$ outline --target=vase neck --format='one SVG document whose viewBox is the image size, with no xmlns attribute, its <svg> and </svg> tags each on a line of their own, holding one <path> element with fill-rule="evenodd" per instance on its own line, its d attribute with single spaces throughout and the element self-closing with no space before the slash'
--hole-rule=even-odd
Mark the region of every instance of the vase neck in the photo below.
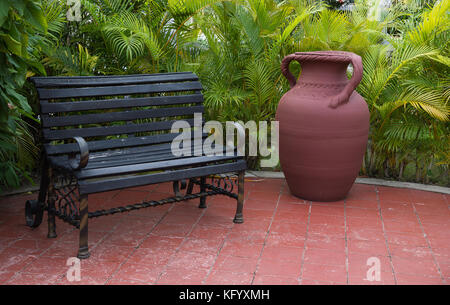
<svg viewBox="0 0 450 305">
<path fill-rule="evenodd" d="M 348 82 L 346 71 L 349 63 L 344 63 L 325 61 L 313 61 L 315 62 L 306 61 L 301 64 L 302 70 L 299 80 L 301 82 L 307 82 L 330 83 L 344 83 Z"/>
</svg>

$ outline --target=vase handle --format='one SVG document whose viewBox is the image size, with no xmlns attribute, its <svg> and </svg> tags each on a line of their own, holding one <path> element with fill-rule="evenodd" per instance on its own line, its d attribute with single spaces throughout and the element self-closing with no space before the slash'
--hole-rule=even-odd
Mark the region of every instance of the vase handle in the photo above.
<svg viewBox="0 0 450 305">
<path fill-rule="evenodd" d="M 282 60 L 281 67 L 282 72 L 289 82 L 291 88 L 295 86 L 297 81 L 289 69 L 289 65 L 292 60 L 297 60 L 301 64 L 302 61 L 325 61 L 344 62 L 351 63 L 353 67 L 353 75 L 343 90 L 338 95 L 331 97 L 329 107 L 335 108 L 344 103 L 350 98 L 350 96 L 359 84 L 362 79 L 363 73 L 363 66 L 361 57 L 353 53 L 347 52 L 343 55 L 337 56 L 331 53 L 327 54 L 319 54 L 296 52 L 298 53 L 291 54 L 287 56 Z"/>
</svg>

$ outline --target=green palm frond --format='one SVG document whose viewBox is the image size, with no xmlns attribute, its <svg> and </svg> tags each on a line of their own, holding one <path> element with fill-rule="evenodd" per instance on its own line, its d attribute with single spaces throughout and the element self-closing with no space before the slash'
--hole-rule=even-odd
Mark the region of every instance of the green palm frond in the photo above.
<svg viewBox="0 0 450 305">
<path fill-rule="evenodd" d="M 433 140 L 433 132 L 427 125 L 422 122 L 414 120 L 404 121 L 399 120 L 395 121 L 392 121 L 389 125 L 385 127 L 385 130 L 383 134 L 383 138 L 379 140 L 377 145 L 379 150 L 380 149 L 392 152 L 396 152 L 408 146 L 412 146 L 422 144 L 422 146 L 424 142 L 429 142 Z"/>
<path fill-rule="evenodd" d="M 434 42 L 437 42 L 437 36 L 445 32 L 447 40 L 443 42 L 448 44 L 448 37 L 450 25 L 450 15 L 449 17 L 450 1 L 448 0 L 443 0 L 441 1 L 437 1 L 432 9 L 424 12 L 422 18 L 422 22 L 415 28 L 410 31 L 407 35 L 409 40 L 413 43 L 417 45 L 432 45 L 437 48 L 439 46 Z"/>
<path fill-rule="evenodd" d="M 46 56 L 43 60 L 44 65 L 52 68 L 57 74 L 64 75 L 72 76 L 81 75 L 92 75 L 96 73 L 96 67 L 98 59 L 98 56 L 94 56 L 90 55 L 88 49 L 80 45 L 77 46 L 77 51 L 73 52 L 71 48 L 62 46 L 59 46 L 53 49 L 46 49 Z"/>
<path fill-rule="evenodd" d="M 160 57 L 162 52 L 159 43 L 156 39 L 154 34 L 143 21 L 134 14 L 133 13 L 123 12 L 122 14 L 112 17 L 111 19 L 103 28 L 107 42 L 110 44 L 115 53 L 129 61 L 134 59 L 143 55 L 146 47 L 152 57 L 156 59 Z"/>
<path fill-rule="evenodd" d="M 250 52 L 257 57 L 261 56 L 265 46 L 264 40 L 260 37 L 261 29 L 253 18 L 252 14 L 248 10 L 243 7 L 239 7 L 236 13 L 236 19 L 240 22 L 242 30 L 244 31 Z"/>
<path fill-rule="evenodd" d="M 251 102 L 255 103 L 262 108 L 270 102 L 274 96 L 274 91 L 273 76 L 275 73 L 275 71 L 262 61 L 252 61 L 243 73 L 247 87 L 251 90 L 252 94 L 251 96 L 252 100 Z"/>
</svg>

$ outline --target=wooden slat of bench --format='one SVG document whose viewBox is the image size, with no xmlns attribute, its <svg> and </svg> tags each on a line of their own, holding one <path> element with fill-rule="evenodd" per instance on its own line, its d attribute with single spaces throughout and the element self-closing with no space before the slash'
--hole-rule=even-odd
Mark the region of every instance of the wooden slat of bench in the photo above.
<svg viewBox="0 0 450 305">
<path fill-rule="evenodd" d="M 98 160 L 95 162 L 87 165 L 86 169 L 91 169 L 111 167 L 118 166 L 135 164 L 139 164 L 153 162 L 164 160 L 169 160 L 181 158 L 170 154 L 170 150 L 164 152 L 160 151 L 159 152 L 155 152 L 149 155 L 140 154 L 136 154 L 131 156 L 124 155 L 120 156 L 117 156 L 111 160 L 106 159 Z"/>
<path fill-rule="evenodd" d="M 165 158 L 170 159 L 174 157 L 171 151 L 171 147 L 170 143 L 167 143 L 163 145 L 157 145 L 141 147 L 135 147 L 131 149 L 127 149 L 116 151 L 108 151 L 101 154 L 97 155 L 97 157 L 90 157 L 89 162 L 86 168 L 93 168 L 102 166 L 110 164 L 115 164 L 119 165 L 122 163 L 127 164 L 130 162 L 140 163 L 145 162 L 150 162 L 157 159 L 160 160 Z M 198 151 L 198 153 L 202 151 L 198 149 L 194 151 L 192 147 L 181 150 L 186 153 L 190 152 L 193 154 Z"/>
<path fill-rule="evenodd" d="M 54 140 L 71 139 L 72 137 L 79 136 L 86 138 L 90 137 L 103 136 L 117 135 L 134 133 L 143 132 L 158 131 L 163 130 L 170 130 L 172 126 L 178 120 L 172 120 L 170 121 L 164 121 L 141 124 L 130 124 L 115 126 L 108 126 L 70 129 L 60 130 L 43 129 L 43 135 L 45 140 L 50 141 Z M 194 119 L 186 119 L 185 121 L 189 123 L 192 127 L 194 123 Z"/>
<path fill-rule="evenodd" d="M 76 174 L 78 179 L 95 178 L 113 175 L 117 175 L 149 171 L 165 170 L 166 169 L 183 167 L 188 166 L 196 166 L 209 163 L 223 161 L 235 160 L 238 158 L 235 156 L 204 156 L 200 157 L 178 158 L 177 159 L 160 161 L 148 163 L 135 164 L 123 166 L 111 166 L 104 168 L 90 169 L 86 169 L 82 170 Z"/>
<path fill-rule="evenodd" d="M 114 86 L 94 87 L 72 88 L 53 89 L 43 88 L 39 88 L 37 89 L 40 99 L 46 100 L 51 99 L 74 98 L 102 96 L 108 96 L 151 93 L 169 92 L 192 91 L 202 90 L 201 82 L 195 81 L 194 82 L 172 83 L 152 84 L 136 85 Z"/>
<path fill-rule="evenodd" d="M 172 181 L 211 175 L 244 170 L 246 169 L 246 164 L 244 160 L 239 160 L 236 162 L 214 165 L 209 165 L 200 167 L 170 171 L 146 175 L 139 175 L 131 177 L 126 177 L 94 181 L 90 180 L 79 180 L 79 190 L 80 194 L 86 194 L 102 192 L 116 189 L 120 189 L 151 184 Z"/>
<path fill-rule="evenodd" d="M 204 156 L 203 150 L 201 147 L 197 148 L 196 147 L 186 148 L 180 149 L 180 152 L 183 152 L 183 156 L 177 156 L 173 155 L 169 144 L 165 147 L 146 151 L 142 149 L 139 151 L 129 151 L 122 154 L 117 154 L 111 153 L 109 156 L 107 152 L 103 157 L 95 159 L 89 159 L 86 169 L 90 169 L 107 167 L 114 166 L 120 166 L 128 164 L 132 164 L 145 163 L 163 160 L 168 160 L 186 158 L 197 156 Z M 223 154 L 225 157 L 226 153 L 225 148 L 223 148 Z M 236 156 L 236 151 L 234 151 L 232 156 Z"/>
<path fill-rule="evenodd" d="M 69 116 L 51 117 L 47 115 L 42 115 L 42 124 L 44 128 L 53 127 L 71 126 L 85 124 L 93 124 L 118 121 L 131 121 L 141 119 L 181 116 L 188 115 L 192 115 L 195 113 L 203 113 L 205 107 L 201 106 L 192 106 L 188 107 L 161 108 L 140 110 L 130 111 L 108 112 L 89 114 L 73 115 Z"/>
<path fill-rule="evenodd" d="M 191 94 L 193 95 L 169 96 L 145 97 L 141 98 L 114 99 L 68 102 L 50 103 L 44 101 L 40 103 L 41 109 L 41 113 L 47 113 L 68 112 L 81 111 L 103 109 L 126 108 L 152 106 L 159 106 L 183 104 L 195 104 L 203 102 L 203 94 Z"/>
<path fill-rule="evenodd" d="M 153 162 L 164 160 L 169 160 L 183 158 L 178 156 L 175 156 L 171 153 L 170 148 L 167 148 L 163 150 L 152 151 L 147 153 L 133 153 L 127 154 L 111 155 L 109 158 L 106 152 L 104 157 L 100 157 L 96 159 L 89 159 L 86 169 L 93 169 L 127 165 L 138 164 Z M 55 157 L 50 157 L 50 161 L 54 164 L 58 164 L 67 168 L 71 167 L 68 163 L 67 156 L 57 156 Z M 182 149 L 186 153 L 190 151 L 189 149 Z"/>
<path fill-rule="evenodd" d="M 178 133 L 168 133 L 164 134 L 140 137 L 134 137 L 119 139 L 101 140 L 88 142 L 89 151 L 91 152 L 104 150 L 109 149 L 116 149 L 130 147 L 142 146 L 160 143 L 168 143 L 174 140 L 177 136 L 181 135 Z M 77 144 L 73 143 L 67 144 L 57 144 L 59 145 L 45 144 L 44 146 L 46 150 L 47 155 L 51 156 L 53 155 L 66 154 L 75 152 L 79 152 L 79 148 Z M 205 137 L 208 135 L 204 132 L 201 137 Z M 194 137 L 191 139 L 194 140 Z"/>
<path fill-rule="evenodd" d="M 66 87 L 64 88 L 73 87 L 118 85 L 133 84 L 141 84 L 160 83 L 169 82 L 192 81 L 198 80 L 198 77 L 194 73 L 188 72 L 177 72 L 175 73 L 147 74 L 137 75 L 103 76 L 93 76 L 71 77 L 35 77 L 31 78 L 37 88 L 50 87 Z"/>
</svg>

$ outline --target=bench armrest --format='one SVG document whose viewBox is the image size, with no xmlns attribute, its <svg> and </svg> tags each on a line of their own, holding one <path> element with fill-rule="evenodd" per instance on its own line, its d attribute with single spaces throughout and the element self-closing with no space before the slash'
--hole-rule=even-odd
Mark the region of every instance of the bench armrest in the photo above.
<svg viewBox="0 0 450 305">
<path fill-rule="evenodd" d="M 79 147 L 80 151 L 80 158 L 81 159 L 77 160 L 74 155 L 70 157 L 69 158 L 69 163 L 72 168 L 72 169 L 76 170 L 81 169 L 87 166 L 89 158 L 89 151 L 87 142 L 81 137 L 73 137 L 73 138 L 77 143 Z"/>
</svg>

